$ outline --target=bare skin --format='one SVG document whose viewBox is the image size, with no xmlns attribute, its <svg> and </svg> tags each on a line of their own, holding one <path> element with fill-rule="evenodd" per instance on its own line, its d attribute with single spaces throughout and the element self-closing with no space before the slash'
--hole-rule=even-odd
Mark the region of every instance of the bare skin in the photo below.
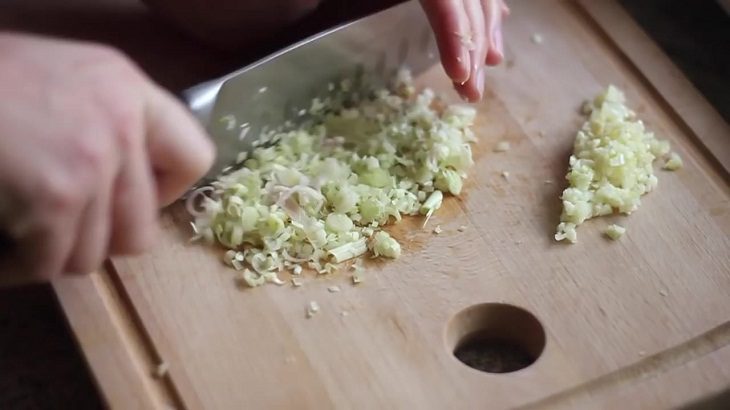
<svg viewBox="0 0 730 410">
<path fill-rule="evenodd" d="M 478 102 L 483 96 L 485 79 L 483 69 L 484 65 L 497 65 L 504 59 L 502 31 L 502 21 L 510 12 L 503 0 L 420 0 L 436 36 L 444 69 L 453 82 L 456 90 L 463 98 L 471 102 Z"/>
<path fill-rule="evenodd" d="M 155 241 L 158 209 L 176 199 L 208 170 L 215 152 L 202 128 L 178 102 L 150 80 L 122 54 L 104 46 L 0 32 L 0 144 L 0 277 L 22 275 L 42 281 L 64 273 L 81 273 L 96 270 L 107 256 L 143 252 Z M 435 32 L 445 71 L 461 96 L 470 101 L 481 100 L 484 88 L 483 66 L 498 64 L 503 58 L 501 23 L 509 11 L 502 0 L 420 0 Z M 227 37 L 243 28 L 262 36 L 312 12 L 321 0 L 271 0 L 263 3 L 238 0 L 146 0 L 151 6 L 201 38 Z"/>
<path fill-rule="evenodd" d="M 11 244 L 0 252 L 0 275 L 22 273 L 33 278 L 47 279 L 64 272 L 88 272 L 96 269 L 107 255 L 141 252 L 154 241 L 158 208 L 178 197 L 208 169 L 214 157 L 213 148 L 201 128 L 180 104 L 149 80 L 121 54 L 100 46 L 0 33 L 0 90 L 3 95 L 0 107 L 0 230 Z"/>
<path fill-rule="evenodd" d="M 443 66 L 458 93 L 467 101 L 474 102 L 481 100 L 484 88 L 484 65 L 498 65 L 503 60 L 502 21 L 510 12 L 503 0 L 420 0 L 436 36 Z M 233 0 L 145 0 L 150 6 L 188 32 L 206 41 L 229 47 L 247 44 L 313 12 L 323 0 L 271 0 L 264 2 Z"/>
</svg>

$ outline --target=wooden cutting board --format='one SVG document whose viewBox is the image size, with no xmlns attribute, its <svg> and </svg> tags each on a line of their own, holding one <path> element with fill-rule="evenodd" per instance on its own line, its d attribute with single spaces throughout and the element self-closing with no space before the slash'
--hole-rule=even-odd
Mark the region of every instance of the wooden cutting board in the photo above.
<svg viewBox="0 0 730 410">
<path fill-rule="evenodd" d="M 487 97 L 478 107 L 476 162 L 462 199 L 448 199 L 430 223 L 445 230 L 436 236 L 412 220 L 394 230 L 404 245 L 404 256 L 393 262 L 371 264 L 361 285 L 352 286 L 346 274 L 307 279 L 301 288 L 269 286 L 256 289 L 236 288 L 232 271 L 221 264 L 219 251 L 189 243 L 188 219 L 179 206 L 164 213 L 161 240 L 152 252 L 142 257 L 113 259 L 100 273 L 57 281 L 54 286 L 107 401 L 114 408 L 167 407 L 197 409 L 268 408 L 415 408 L 419 409 L 546 408 L 662 408 L 678 406 L 715 393 L 730 386 L 730 135 L 728 126 L 614 1 L 514 1 L 506 28 L 506 63 L 488 72 Z M 625 89 L 629 103 L 652 131 L 669 140 L 685 161 L 685 168 L 675 173 L 658 171 L 659 186 L 632 216 L 595 219 L 580 227 L 578 245 L 557 244 L 552 237 L 560 214 L 560 195 L 575 132 L 583 121 L 578 107 L 610 83 Z M 461 363 L 452 352 L 463 335 L 484 328 L 529 350 L 538 360 L 522 370 L 501 374 L 480 372 Z M 418 82 L 456 99 L 439 65 L 418 78 Z M 629 228 L 618 242 L 607 241 L 600 232 L 613 221 Z M 492 153 L 493 145 L 506 138 L 513 148 L 507 153 Z M 307 320 L 304 313 L 309 302 L 318 301 L 322 311 Z M 160 362 L 169 370 L 161 377 L 153 377 Z M 530 39 L 537 32 L 544 38 L 540 45 Z M 342 292 L 329 293 L 327 287 L 339 285 Z"/>
</svg>

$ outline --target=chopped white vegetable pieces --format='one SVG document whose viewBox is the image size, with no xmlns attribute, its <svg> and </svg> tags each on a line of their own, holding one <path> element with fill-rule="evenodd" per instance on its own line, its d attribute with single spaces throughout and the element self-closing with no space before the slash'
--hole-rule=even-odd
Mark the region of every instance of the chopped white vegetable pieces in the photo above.
<svg viewBox="0 0 730 410">
<path fill-rule="evenodd" d="M 306 314 L 306 318 L 310 318 L 317 314 L 320 310 L 319 304 L 315 301 L 310 301 L 308 305 L 307 304 Z"/>
<path fill-rule="evenodd" d="M 677 153 L 673 152 L 672 152 L 667 159 L 664 165 L 663 164 L 663 169 L 673 171 L 677 170 L 683 167 L 683 162 L 681 158 Z"/>
<path fill-rule="evenodd" d="M 611 224 L 606 228 L 605 233 L 609 238 L 613 240 L 617 240 L 626 232 L 626 228 L 616 224 Z"/>
<path fill-rule="evenodd" d="M 498 153 L 502 152 L 506 152 L 509 151 L 511 147 L 509 142 L 507 141 L 499 141 L 495 146 L 493 150 L 493 151 Z"/>
<path fill-rule="evenodd" d="M 401 253 L 401 249 L 400 244 L 385 231 L 380 231 L 375 234 L 370 245 L 372 251 L 375 256 L 382 256 L 395 259 L 399 257 Z"/>
<path fill-rule="evenodd" d="M 160 379 L 164 377 L 168 374 L 169 370 L 169 365 L 168 363 L 163 361 L 164 362 L 159 363 L 155 369 L 154 368 L 153 376 L 156 378 Z"/>
<path fill-rule="evenodd" d="M 362 273 L 360 272 L 354 272 L 352 276 L 352 281 L 353 285 L 356 285 L 362 283 L 363 279 L 362 278 Z"/>
<path fill-rule="evenodd" d="M 577 241 L 576 227 L 589 218 L 617 213 L 629 214 L 639 208 L 641 196 L 657 187 L 657 179 L 653 172 L 652 164 L 656 158 L 667 154 L 670 148 L 668 142 L 657 140 L 653 134 L 645 129 L 644 125 L 626 105 L 623 93 L 612 85 L 605 91 L 583 107 L 589 118 L 577 134 L 573 154 L 570 158 L 570 168 L 566 178 L 569 182 L 569 187 L 564 190 L 561 197 L 563 208 L 555 239 L 559 241 L 566 240 L 573 243 Z"/>
<path fill-rule="evenodd" d="M 289 122 L 276 129 L 262 132 L 252 152 L 238 156 L 242 164 L 189 196 L 186 205 L 194 220 L 195 239 L 218 243 L 229 250 L 224 256 L 224 262 L 239 271 L 238 281 L 249 286 L 258 286 L 267 282 L 283 283 L 276 274 L 287 269 L 297 276 L 305 266 L 319 273 L 335 272 L 338 263 L 372 252 L 376 256 L 395 258 L 402 252 L 399 243 L 382 229 L 406 215 L 425 215 L 427 220 L 441 205 L 445 194 L 457 195 L 461 193 L 464 179 L 473 163 L 470 144 L 476 140 L 471 129 L 476 113 L 473 107 L 461 105 L 446 106 L 427 88 L 417 95 L 408 71 L 400 71 L 390 89 L 369 90 L 362 80 L 346 80 L 331 86 L 327 96 L 314 99 L 295 125 Z"/>
<path fill-rule="evenodd" d="M 329 254 L 332 255 L 332 259 L 337 263 L 360 256 L 367 252 L 367 246 L 366 241 L 364 238 L 356 241 L 344 244 L 336 248 L 329 251 Z"/>
</svg>

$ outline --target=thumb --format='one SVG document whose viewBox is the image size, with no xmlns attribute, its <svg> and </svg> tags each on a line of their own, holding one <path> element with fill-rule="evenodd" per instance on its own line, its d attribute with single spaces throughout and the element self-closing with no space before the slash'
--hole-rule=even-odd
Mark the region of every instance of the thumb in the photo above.
<svg viewBox="0 0 730 410">
<path fill-rule="evenodd" d="M 145 114 L 147 134 L 147 150 L 155 176 L 159 201 L 163 205 L 167 205 L 179 198 L 189 187 L 203 177 L 212 165 L 215 155 L 215 151 L 213 146 L 202 127 L 183 106 L 168 93 L 156 86 L 152 86 L 147 99 Z"/>
</svg>

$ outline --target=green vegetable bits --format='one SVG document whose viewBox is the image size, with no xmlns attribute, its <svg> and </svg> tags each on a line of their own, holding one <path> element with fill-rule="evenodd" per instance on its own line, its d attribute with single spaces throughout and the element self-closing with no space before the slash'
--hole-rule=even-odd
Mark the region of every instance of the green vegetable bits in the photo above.
<svg viewBox="0 0 730 410">
<path fill-rule="evenodd" d="M 403 215 L 424 215 L 427 219 L 440 207 L 444 194 L 459 195 L 467 172 L 473 163 L 470 144 L 476 140 L 471 129 L 476 113 L 474 108 L 461 105 L 444 106 L 428 88 L 415 95 L 409 72 L 400 71 L 391 88 L 364 92 L 348 81 L 330 87 L 330 96 L 313 102 L 302 125 L 284 127 L 261 136 L 261 141 L 271 141 L 275 144 L 261 144 L 250 153 L 240 155 L 242 162 L 239 168 L 219 177 L 209 186 L 200 189 L 188 197 L 187 208 L 194 217 L 194 238 L 218 243 L 233 252 L 226 253 L 225 262 L 241 272 L 242 282 L 256 287 L 266 282 L 282 283 L 276 274 L 286 270 L 298 275 L 304 265 L 320 273 L 334 272 L 341 262 L 369 253 L 376 257 L 397 258 L 402 253 L 399 243 L 382 229 L 389 224 L 400 221 Z"/>
</svg>

